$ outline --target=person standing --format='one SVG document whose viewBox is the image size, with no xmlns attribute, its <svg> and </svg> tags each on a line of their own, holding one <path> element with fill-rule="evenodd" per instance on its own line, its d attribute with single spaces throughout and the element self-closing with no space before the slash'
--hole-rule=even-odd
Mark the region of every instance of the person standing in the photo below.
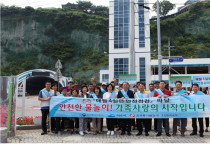
<svg viewBox="0 0 210 145">
<path fill-rule="evenodd" d="M 148 98 L 152 98 L 154 94 L 155 90 L 154 84 L 151 83 L 151 84 L 149 84 L 149 92 L 148 92 Z M 154 130 L 157 130 L 157 119 L 154 119 Z M 152 129 L 152 119 L 150 119 L 150 126 L 149 126 L 149 130 L 151 130 Z M 156 122 L 155 121 L 156 121 Z M 155 124 L 156 123 L 156 124 Z"/>
<path fill-rule="evenodd" d="M 101 130 L 101 118 L 92 118 L 93 132 L 94 135 L 97 135 L 97 133 L 101 134 L 102 133 Z M 91 98 L 98 99 L 102 99 L 102 97 L 101 88 L 98 86 L 97 85 L 94 89 L 94 91 L 91 96 Z"/>
<path fill-rule="evenodd" d="M 193 84 L 192 87 L 193 93 L 189 94 L 192 95 L 205 95 L 203 92 L 199 91 L 199 85 L 197 84 Z M 194 136 L 192 135 L 197 135 L 197 118 L 192 118 L 192 122 L 193 132 L 189 135 Z M 204 133 L 203 118 L 198 118 L 199 125 L 200 129 L 199 134 L 200 132 L 200 137 L 204 137 L 203 133 Z"/>
<path fill-rule="evenodd" d="M 184 136 L 186 126 L 187 124 L 187 118 L 174 118 L 173 121 L 173 134 L 171 135 L 176 136 L 178 123 L 179 123 L 179 119 L 181 122 L 181 136 L 184 137 L 185 135 Z M 188 96 L 189 94 L 183 89 L 182 88 L 182 82 L 180 81 L 176 81 L 175 83 L 176 89 L 176 93 L 174 93 L 174 96 Z"/>
<path fill-rule="evenodd" d="M 205 119 L 206 127 L 205 132 L 208 132 L 209 122 L 209 117 L 206 117 Z M 207 95 L 208 94 L 208 90 L 207 92 L 208 87 L 202 87 L 202 90 L 201 91 L 205 94 Z"/>
<path fill-rule="evenodd" d="M 52 96 L 56 96 L 56 95 L 55 91 L 51 90 L 51 82 L 49 81 L 48 80 L 45 84 L 45 88 L 40 91 L 39 93 L 38 100 L 41 101 L 41 105 L 42 121 L 42 131 L 41 135 L 47 134 L 47 130 L 46 123 L 47 116 L 49 113 L 50 100 Z"/>
<path fill-rule="evenodd" d="M 165 81 L 160 81 L 159 88 L 161 89 L 156 89 L 156 91 L 154 93 L 153 97 L 163 98 L 167 98 L 167 97 L 171 96 L 171 92 L 169 90 L 165 89 L 166 84 Z M 169 133 L 169 118 L 163 118 L 165 119 L 160 118 L 159 120 L 158 118 L 158 132 L 156 136 L 161 136 L 162 134 L 162 123 L 164 119 L 165 122 L 165 130 L 166 136 L 170 137 L 171 135 Z"/>
<path fill-rule="evenodd" d="M 134 95 L 133 90 L 132 92 L 129 88 L 129 84 L 128 82 L 124 82 L 123 84 L 123 88 L 122 90 L 118 92 L 118 94 L 117 98 L 126 99 L 133 99 L 134 97 Z M 130 137 L 131 133 L 131 126 L 132 120 L 130 119 L 121 119 L 121 128 L 122 130 L 121 135 L 125 135 L 125 131 L 127 131 L 127 135 L 129 135 Z"/>
<path fill-rule="evenodd" d="M 117 98 L 117 94 L 114 90 L 114 86 L 112 84 L 108 84 L 106 89 L 107 91 L 107 92 L 103 94 L 103 99 L 108 99 L 106 100 L 112 99 L 116 99 Z M 114 128 L 115 122 L 116 120 L 112 118 L 107 118 L 106 120 L 108 132 L 107 131 L 107 135 L 114 135 Z"/>
<path fill-rule="evenodd" d="M 57 134 L 60 130 L 60 117 L 51 117 L 51 128 L 52 132 Z M 53 83 L 52 86 L 52 90 L 55 91 L 55 96 L 59 96 L 60 94 L 61 93 L 57 91 L 58 88 L 57 83 Z M 60 133 L 59 134 L 60 136 Z"/>
<path fill-rule="evenodd" d="M 143 128 L 142 124 L 144 124 L 145 130 L 145 135 L 148 136 L 149 136 L 149 128 L 151 125 L 151 119 L 150 119 L 144 118 L 146 119 L 137 119 L 137 126 L 138 132 L 136 136 L 138 136 L 142 135 Z M 137 99 L 148 98 L 148 94 L 146 93 L 145 92 L 145 85 L 142 83 L 140 83 L 138 87 L 139 91 L 135 94 L 135 98 Z"/>
<path fill-rule="evenodd" d="M 79 120 L 79 134 L 82 136 L 84 136 L 84 132 L 86 134 L 90 134 L 89 133 L 87 130 L 87 126 L 88 118 L 80 117 Z M 80 97 L 86 99 L 90 97 L 88 93 L 87 94 L 88 90 L 87 86 L 82 86 L 81 91 L 82 93 Z"/>
</svg>

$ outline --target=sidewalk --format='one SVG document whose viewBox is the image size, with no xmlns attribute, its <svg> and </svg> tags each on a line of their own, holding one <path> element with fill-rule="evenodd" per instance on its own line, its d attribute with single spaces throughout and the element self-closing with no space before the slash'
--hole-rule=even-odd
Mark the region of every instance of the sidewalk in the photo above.
<svg viewBox="0 0 210 145">
<path fill-rule="evenodd" d="M 141 136 L 136 137 L 137 131 L 138 130 L 132 130 L 132 135 L 130 136 L 125 135 L 123 136 L 120 135 L 121 132 L 115 132 L 115 136 L 107 136 L 106 133 L 106 127 L 103 128 L 103 134 L 97 135 L 93 135 L 91 134 L 83 136 L 83 137 L 77 134 L 70 135 L 67 131 L 64 131 L 62 135 L 58 136 L 57 134 L 49 133 L 46 135 L 40 135 L 41 133 L 41 129 L 31 130 L 17 130 L 16 132 L 16 136 L 14 137 L 8 138 L 8 143 L 210 143 L 210 132 L 204 132 L 204 136 L 202 139 L 199 135 L 193 136 L 189 136 L 192 131 L 191 123 L 191 119 L 188 119 L 188 123 L 187 128 L 188 129 L 185 134 L 186 136 L 181 138 L 179 130 L 176 137 L 172 137 L 174 136 L 168 137 L 165 134 L 164 129 L 161 137 L 156 137 L 157 132 L 153 131 L 153 130 L 149 132 L 149 136 L 145 136 L 145 133 Z M 172 135 L 172 119 L 170 119 L 170 132 Z"/>
</svg>

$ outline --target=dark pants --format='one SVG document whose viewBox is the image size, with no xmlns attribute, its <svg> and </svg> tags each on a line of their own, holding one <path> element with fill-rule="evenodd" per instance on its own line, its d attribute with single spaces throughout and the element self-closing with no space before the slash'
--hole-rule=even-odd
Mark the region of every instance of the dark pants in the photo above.
<svg viewBox="0 0 210 145">
<path fill-rule="evenodd" d="M 71 127 L 74 126 L 72 124 L 72 120 L 70 120 L 66 117 L 62 117 L 61 128 L 61 129 L 65 129 L 65 124 L 66 120 L 68 123 L 68 127 L 66 127 L 71 129 L 75 127 Z"/>
<path fill-rule="evenodd" d="M 135 127 L 136 125 L 136 119 L 131 119 L 132 121 L 132 126 Z"/>
<path fill-rule="evenodd" d="M 103 131 L 103 118 L 101 118 L 101 131 Z"/>
<path fill-rule="evenodd" d="M 207 127 L 209 127 L 209 118 L 205 118 L 206 126 Z"/>
<path fill-rule="evenodd" d="M 158 123 L 158 119 L 155 119 L 154 117 L 154 130 L 157 130 Z"/>
<path fill-rule="evenodd" d="M 74 127 L 78 129 L 79 127 L 79 118 L 75 118 L 75 126 Z"/>
<path fill-rule="evenodd" d="M 143 124 L 145 128 L 145 133 L 148 133 L 151 125 L 150 122 L 151 124 L 151 119 L 138 119 L 136 120 L 137 122 L 137 126 L 138 132 L 142 133 L 143 129 Z"/>
<path fill-rule="evenodd" d="M 74 121 L 75 120 L 71 119 L 69 121 L 69 127 L 70 129 L 74 129 Z"/>
<path fill-rule="evenodd" d="M 57 132 L 61 130 L 60 117 L 51 117 L 51 130 L 53 131 L 57 131 Z"/>
<path fill-rule="evenodd" d="M 176 133 L 177 133 L 177 127 L 180 119 L 181 123 L 181 133 L 184 133 L 185 132 L 185 128 L 187 124 L 187 118 L 174 118 L 173 121 L 173 132 Z"/>
<path fill-rule="evenodd" d="M 162 124 L 163 120 L 164 120 L 165 124 L 165 133 L 169 133 L 169 120 L 167 117 L 166 119 L 162 119 L 158 119 L 158 132 L 162 133 Z"/>
<path fill-rule="evenodd" d="M 42 130 L 45 132 L 47 132 L 46 122 L 47 118 L 47 116 L 49 113 L 49 109 L 41 109 L 42 117 Z"/>
<path fill-rule="evenodd" d="M 122 119 L 120 120 L 121 124 L 122 132 L 128 131 L 126 132 L 131 132 L 131 128 L 132 120 L 130 119 Z"/>
<path fill-rule="evenodd" d="M 106 119 L 107 125 L 108 132 L 109 131 L 114 131 L 115 119 L 109 118 Z"/>
<path fill-rule="evenodd" d="M 197 118 L 192 118 L 192 122 L 193 132 L 196 133 L 197 133 Z M 199 133 L 203 133 L 204 132 L 203 119 L 204 118 L 198 118 L 199 125 L 200 129 Z"/>
</svg>

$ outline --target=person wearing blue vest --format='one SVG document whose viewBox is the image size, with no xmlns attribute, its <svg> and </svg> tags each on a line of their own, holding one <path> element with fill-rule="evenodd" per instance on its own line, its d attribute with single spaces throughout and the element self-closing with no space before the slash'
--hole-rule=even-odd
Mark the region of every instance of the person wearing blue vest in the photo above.
<svg viewBox="0 0 210 145">
<path fill-rule="evenodd" d="M 156 118 L 154 118 L 154 130 L 157 131 L 159 130 L 157 128 L 158 124 L 158 119 Z M 155 90 L 159 89 L 159 86 L 160 82 L 158 81 L 157 80 L 154 84 Z M 165 126 L 164 120 L 163 122 L 163 126 Z M 154 96 L 154 93 L 153 94 Z"/>
<path fill-rule="evenodd" d="M 187 124 L 187 118 L 174 118 L 173 121 L 173 134 L 171 135 L 176 136 L 177 130 L 177 128 L 179 120 L 181 121 L 181 136 L 184 137 L 185 135 L 184 136 L 185 130 L 185 128 Z M 174 96 L 187 96 L 189 95 L 186 91 L 182 89 L 182 82 L 180 81 L 176 81 L 175 83 L 176 89 L 176 93 L 174 93 Z"/>
<path fill-rule="evenodd" d="M 39 92 L 38 100 L 41 101 L 41 105 L 42 121 L 42 131 L 41 135 L 47 134 L 47 130 L 46 123 L 47 116 L 49 113 L 50 100 L 52 96 L 56 96 L 56 94 L 54 90 L 51 90 L 51 81 L 46 81 L 45 86 L 46 87 Z"/>
<path fill-rule="evenodd" d="M 52 132 L 57 134 L 60 130 L 60 117 L 51 117 L 51 128 Z M 57 83 L 53 83 L 52 86 L 52 90 L 55 91 L 55 96 L 59 96 L 60 94 L 61 93 L 57 91 L 58 89 Z M 60 136 L 60 133 L 59 134 Z"/>
<path fill-rule="evenodd" d="M 79 134 L 82 136 L 84 136 L 84 134 L 89 134 L 89 131 L 88 133 L 87 128 L 88 118 L 80 117 L 79 120 Z M 80 97 L 85 99 L 90 98 L 90 95 L 88 93 L 88 87 L 86 86 L 82 86 L 81 90 L 81 94 Z"/>
<path fill-rule="evenodd" d="M 142 124 L 144 125 L 145 129 L 145 135 L 148 136 L 149 136 L 149 127 L 151 126 L 150 121 L 151 123 L 151 119 L 145 118 L 142 119 L 143 118 L 137 119 L 136 118 L 137 122 L 137 125 L 138 133 L 135 135 L 138 136 L 142 135 L 143 128 Z M 138 87 L 139 91 L 135 94 L 135 98 L 138 99 L 148 98 L 148 95 L 145 91 L 145 85 L 142 83 L 140 83 Z"/>
<path fill-rule="evenodd" d="M 155 91 L 155 88 L 153 83 L 150 83 L 149 85 L 149 89 L 148 98 L 152 98 Z M 152 128 L 152 120 L 151 118 L 150 123 L 149 130 L 153 129 Z M 154 125 L 154 129 L 155 131 L 155 127 Z M 155 118 L 154 121 L 155 123 Z M 157 121 L 156 120 L 156 122 L 157 122 Z M 157 129 L 157 126 L 156 127 Z"/>
<path fill-rule="evenodd" d="M 193 84 L 192 86 L 192 90 L 195 91 L 189 95 L 205 95 L 203 92 L 199 91 L 199 85 L 197 84 Z M 192 118 L 192 122 L 193 132 L 189 135 L 194 136 L 192 135 L 197 135 L 197 118 Z M 200 132 L 200 137 L 204 137 L 203 133 L 204 133 L 203 118 L 198 118 L 198 122 L 199 122 L 200 129 L 199 134 Z"/>
<path fill-rule="evenodd" d="M 97 135 L 97 133 L 101 134 L 102 133 L 101 130 L 101 118 L 92 118 L 93 133 L 95 135 Z M 97 85 L 94 89 L 94 91 L 91 96 L 90 98 L 98 99 L 102 99 L 102 97 L 101 88 L 98 86 Z"/>
<path fill-rule="evenodd" d="M 117 98 L 117 94 L 114 90 L 114 86 L 112 84 L 108 84 L 106 89 L 107 91 L 107 92 L 103 94 L 103 99 L 108 99 L 106 100 L 115 99 Z M 114 127 L 116 120 L 117 119 L 111 118 L 107 118 L 106 120 L 107 128 L 108 130 L 107 135 L 114 135 Z"/>
<path fill-rule="evenodd" d="M 160 81 L 159 88 L 161 89 L 156 89 L 156 91 L 154 93 L 153 97 L 163 98 L 161 99 L 163 99 L 171 96 L 171 92 L 165 88 L 166 84 L 165 81 Z M 169 133 L 169 118 L 159 118 L 158 121 L 158 132 L 156 136 L 161 136 L 162 134 L 162 123 L 164 119 L 165 122 L 165 130 L 166 136 L 170 137 L 171 135 Z"/>
<path fill-rule="evenodd" d="M 123 84 L 123 88 L 122 90 L 118 92 L 118 94 L 117 98 L 126 99 L 133 99 L 134 97 L 133 91 L 130 90 L 129 87 L 130 86 L 128 82 L 124 82 Z M 130 119 L 121 119 L 121 128 L 122 130 L 121 135 L 125 135 L 125 131 L 127 131 L 127 135 L 129 135 L 130 137 L 131 133 L 131 128 L 132 120 Z"/>
</svg>

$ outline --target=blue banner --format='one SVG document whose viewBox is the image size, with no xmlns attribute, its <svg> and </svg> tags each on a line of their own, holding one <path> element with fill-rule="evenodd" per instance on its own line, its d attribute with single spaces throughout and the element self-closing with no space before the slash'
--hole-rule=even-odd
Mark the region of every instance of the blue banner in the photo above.
<svg viewBox="0 0 210 145">
<path fill-rule="evenodd" d="M 195 96 L 174 96 L 163 99 L 161 98 L 153 98 L 131 99 L 91 99 L 93 98 L 88 99 L 69 97 L 61 97 L 55 96 L 51 98 L 50 105 L 50 117 L 76 117 L 99 118 L 181 118 L 204 117 L 210 117 L 210 95 L 197 95 Z"/>
</svg>

